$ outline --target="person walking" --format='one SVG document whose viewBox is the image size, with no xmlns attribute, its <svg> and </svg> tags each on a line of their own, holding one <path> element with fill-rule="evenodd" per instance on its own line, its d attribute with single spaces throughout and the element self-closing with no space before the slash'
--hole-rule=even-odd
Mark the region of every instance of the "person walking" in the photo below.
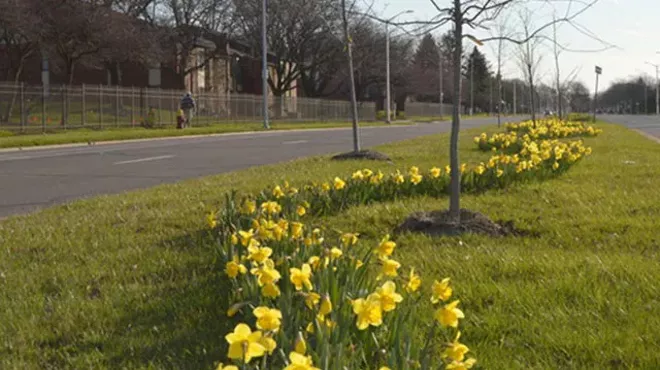
<svg viewBox="0 0 660 370">
<path fill-rule="evenodd" d="M 183 111 L 185 119 L 185 126 L 190 126 L 193 116 L 193 111 L 195 108 L 195 101 L 192 96 L 191 92 L 187 92 L 181 100 L 180 107 Z"/>
</svg>

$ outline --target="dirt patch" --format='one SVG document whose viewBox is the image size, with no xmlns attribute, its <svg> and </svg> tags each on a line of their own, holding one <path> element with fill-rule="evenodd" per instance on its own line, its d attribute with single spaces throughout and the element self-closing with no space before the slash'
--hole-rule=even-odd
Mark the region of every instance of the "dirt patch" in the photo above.
<svg viewBox="0 0 660 370">
<path fill-rule="evenodd" d="M 461 209 L 461 223 L 452 222 L 450 218 L 447 210 L 442 211 L 418 212 L 412 214 L 394 231 L 397 233 L 406 232 L 423 233 L 432 236 L 455 236 L 467 233 L 483 234 L 495 237 L 510 236 L 528 236 L 533 234 L 527 231 L 515 229 L 513 221 L 500 221 L 496 222 L 492 221 L 486 216 L 480 213 L 464 209 Z"/>
<path fill-rule="evenodd" d="M 371 160 L 386 161 L 391 162 L 391 159 L 386 155 L 382 153 L 377 152 L 368 150 L 362 150 L 356 152 L 356 151 L 339 154 L 332 157 L 332 160 Z"/>
</svg>

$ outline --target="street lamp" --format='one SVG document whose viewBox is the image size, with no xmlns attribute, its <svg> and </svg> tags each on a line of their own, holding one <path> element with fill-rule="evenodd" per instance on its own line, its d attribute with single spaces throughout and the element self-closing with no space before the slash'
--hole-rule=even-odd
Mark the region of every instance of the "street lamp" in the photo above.
<svg viewBox="0 0 660 370">
<path fill-rule="evenodd" d="M 386 121 L 389 125 L 391 122 L 391 93 L 390 70 L 390 41 L 389 24 L 396 18 L 404 14 L 408 14 L 413 13 L 413 10 L 407 10 L 397 14 L 389 19 L 382 21 L 385 23 L 386 31 L 385 29 L 386 37 L 386 117 Z"/>
<path fill-rule="evenodd" d="M 598 95 L 598 87 L 599 77 L 602 73 L 602 68 L 599 66 L 595 66 L 596 81 L 595 86 L 594 102 L 593 113 L 593 117 L 594 123 L 596 120 L 597 107 Z"/>
<path fill-rule="evenodd" d="M 262 59 L 262 84 L 263 106 L 263 126 L 266 130 L 270 128 L 269 122 L 268 111 L 268 62 L 267 57 L 268 53 L 267 34 L 267 0 L 262 0 L 262 48 L 263 52 Z"/>
</svg>

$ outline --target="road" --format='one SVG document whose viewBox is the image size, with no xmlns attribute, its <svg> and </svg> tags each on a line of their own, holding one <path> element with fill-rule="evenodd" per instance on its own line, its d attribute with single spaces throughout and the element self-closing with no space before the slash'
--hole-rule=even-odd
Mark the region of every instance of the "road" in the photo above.
<svg viewBox="0 0 660 370">
<path fill-rule="evenodd" d="M 352 149 L 352 133 L 350 129 L 329 129 L 321 130 L 279 131 L 200 137 L 189 137 L 75 147 L 0 152 L 0 218 L 30 212 L 53 205 L 101 194 L 111 194 L 199 177 L 233 171 L 250 167 L 286 161 L 302 157 L 348 151 Z M 433 123 L 411 126 L 372 127 L 360 129 L 364 148 L 396 141 L 449 131 L 450 123 Z M 463 119 L 461 128 L 469 128 L 494 123 L 494 119 Z"/>
<path fill-rule="evenodd" d="M 622 124 L 632 129 L 636 129 L 656 138 L 660 138 L 660 116 L 638 115 L 605 115 L 603 116 L 599 116 L 599 118 L 609 122 Z"/>
</svg>

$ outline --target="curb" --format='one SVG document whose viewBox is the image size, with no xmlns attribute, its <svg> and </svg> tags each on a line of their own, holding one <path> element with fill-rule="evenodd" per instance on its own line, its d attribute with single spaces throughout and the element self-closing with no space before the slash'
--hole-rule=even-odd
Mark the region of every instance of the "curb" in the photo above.
<svg viewBox="0 0 660 370">
<path fill-rule="evenodd" d="M 634 131 L 649 139 L 658 143 L 660 143 L 660 138 L 647 133 L 641 130 L 637 129 L 633 129 L 633 131 Z"/>
</svg>

